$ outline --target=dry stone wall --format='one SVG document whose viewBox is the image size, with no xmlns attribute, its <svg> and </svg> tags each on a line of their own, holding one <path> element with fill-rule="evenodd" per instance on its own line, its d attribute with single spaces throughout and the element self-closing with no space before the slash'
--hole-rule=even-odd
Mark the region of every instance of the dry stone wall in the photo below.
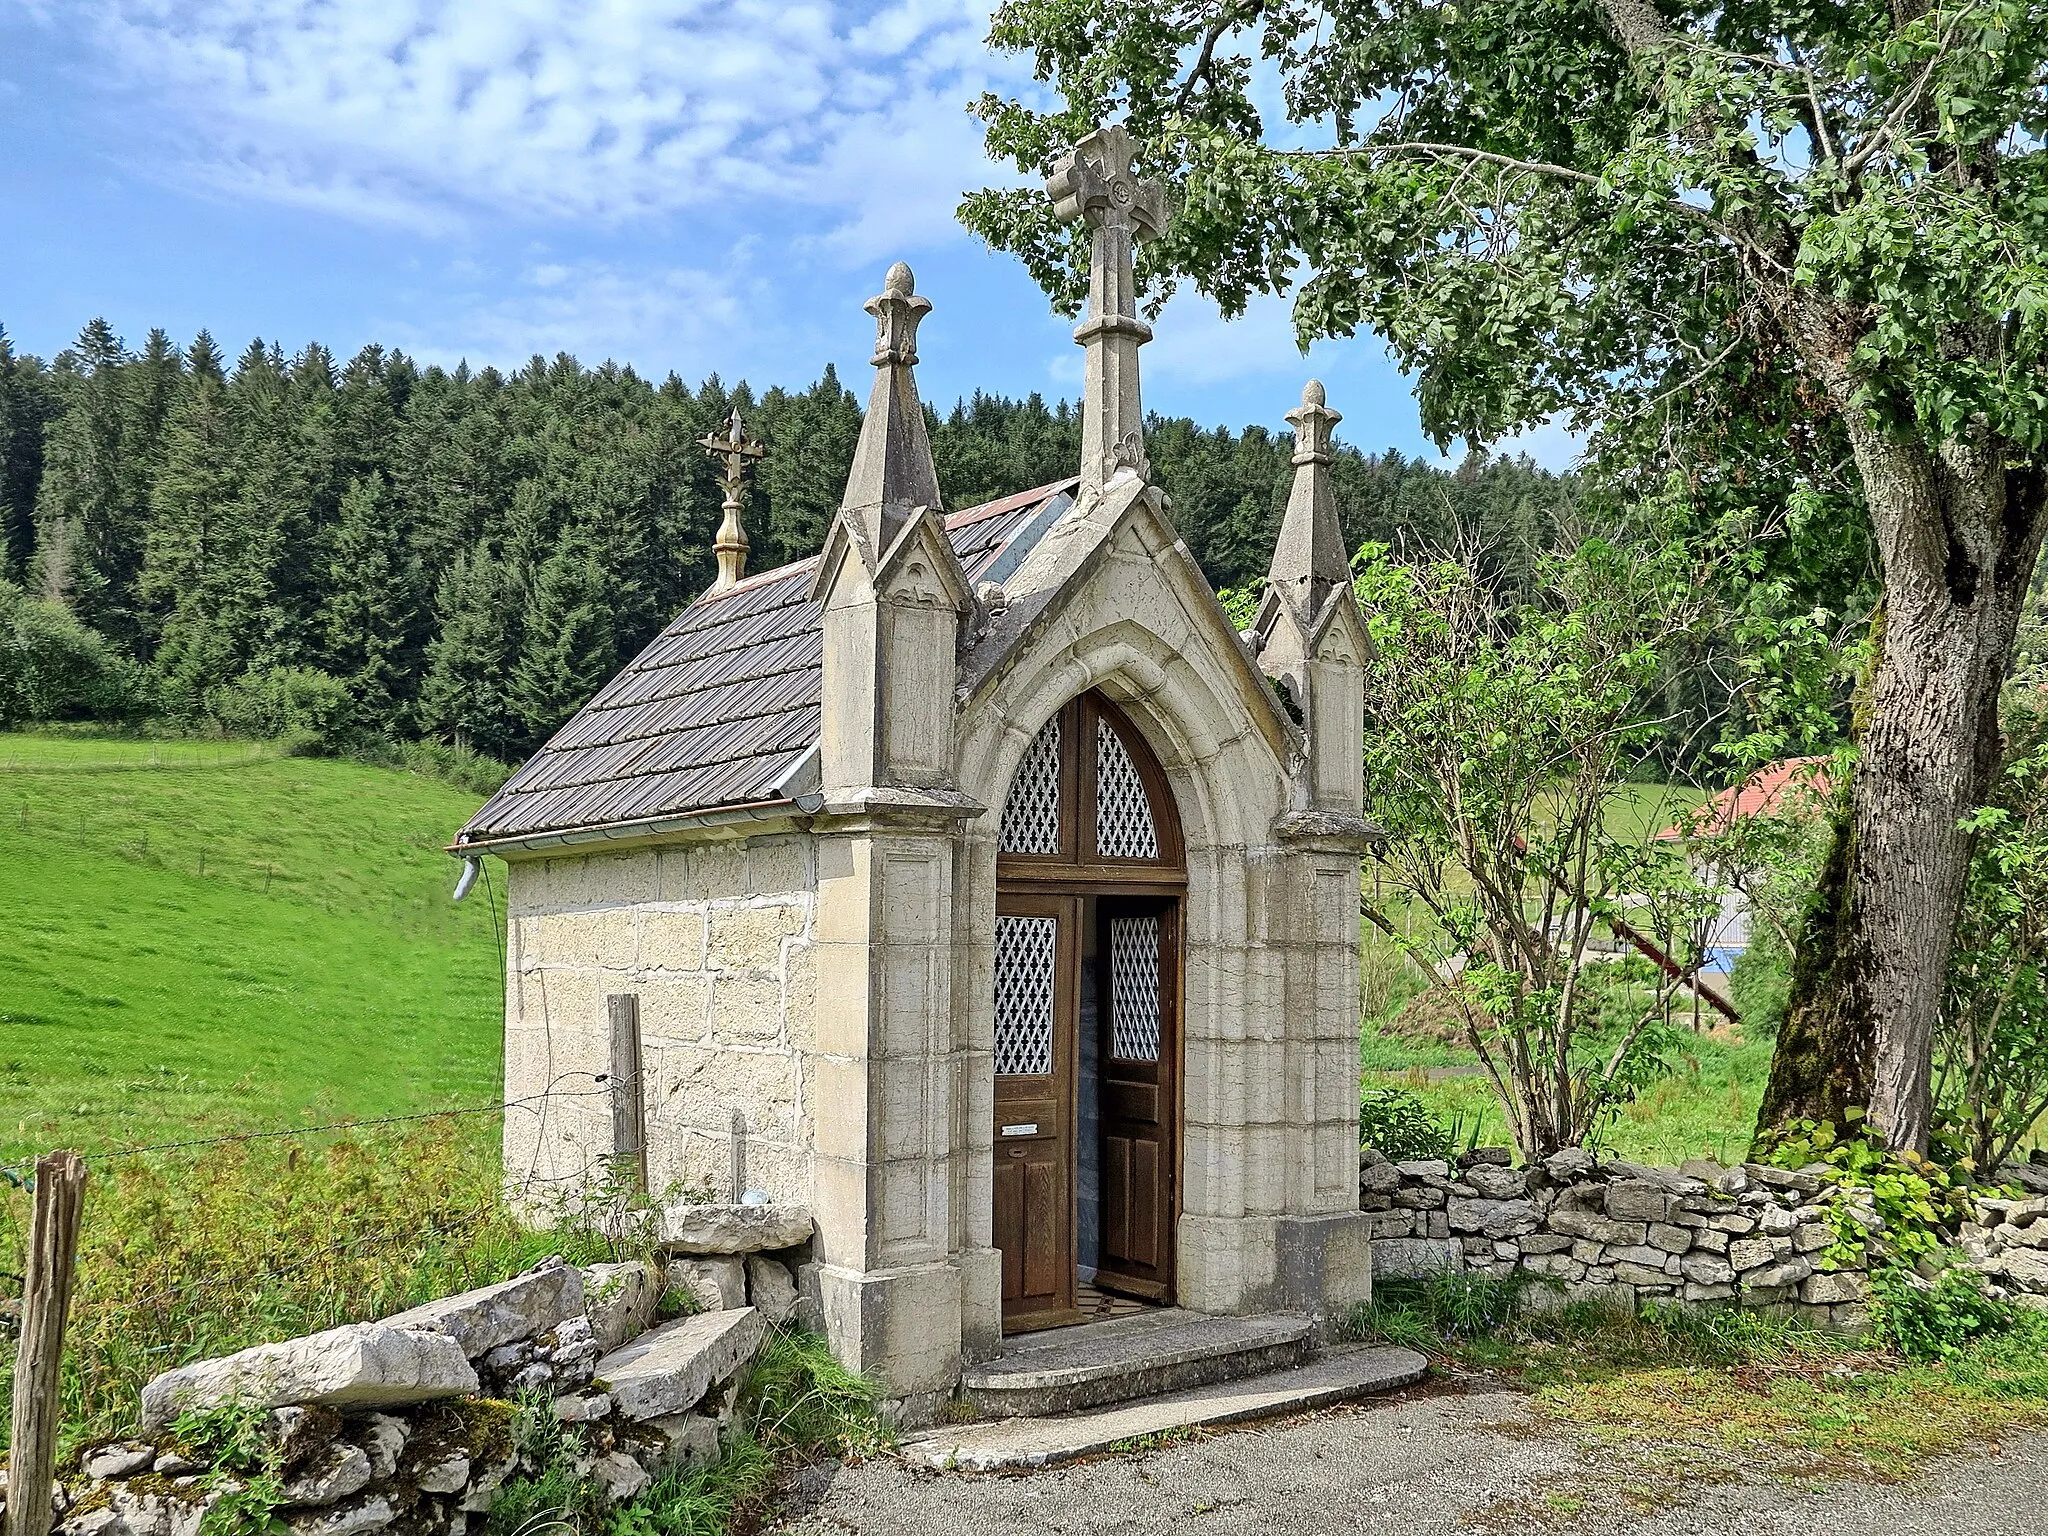
<svg viewBox="0 0 2048 1536">
<path fill-rule="evenodd" d="M 1394 1162 L 1369 1147 L 1361 1152 L 1360 1205 L 1373 1218 L 1376 1279 L 1468 1271 L 1504 1279 L 1519 1274 L 1548 1282 L 1530 1289 L 1531 1305 L 1595 1296 L 1630 1305 L 1645 1302 L 1783 1307 L 1819 1325 L 1852 1332 L 1866 1324 L 1867 1275 L 1857 1268 L 1831 1266 L 1823 1255 L 1835 1240 L 1828 1218 L 1834 1201 L 1857 1197 L 1823 1181 L 1819 1171 L 1694 1161 L 1673 1169 L 1597 1157 L 1581 1149 L 1566 1149 L 1530 1168 L 1517 1168 L 1507 1148 L 1478 1148 L 1452 1163 L 1436 1160 Z M 2001 1290 L 2048 1307 L 2048 1199 L 1979 1201 L 1981 1223 L 1962 1231 L 1963 1252 Z"/>
<path fill-rule="evenodd" d="M 736 1418 L 738 1385 L 773 1324 L 807 1321 L 794 1272 L 810 1258 L 811 1216 L 805 1207 L 697 1207 L 676 1222 L 711 1248 L 670 1236 L 662 1258 L 577 1268 L 556 1257 L 511 1280 L 440 1300 L 377 1322 L 350 1325 L 168 1370 L 147 1384 L 134 1435 L 89 1448 L 60 1479 L 49 1518 L 55 1536 L 196 1536 L 210 1511 L 250 1490 L 247 1467 L 214 1464 L 187 1416 L 235 1406 L 256 1413 L 270 1473 L 276 1474 L 275 1513 L 291 1536 L 462 1536 L 488 1512 L 507 1479 L 537 1471 L 515 1432 L 518 1406 L 543 1395 L 574 1448 L 575 1468 L 614 1503 L 632 1499 L 666 1468 L 714 1460 Z M 657 1323 L 663 1287 L 680 1291 L 702 1310 Z M 699 1266 L 717 1267 L 722 1284 L 705 1288 Z"/>
</svg>

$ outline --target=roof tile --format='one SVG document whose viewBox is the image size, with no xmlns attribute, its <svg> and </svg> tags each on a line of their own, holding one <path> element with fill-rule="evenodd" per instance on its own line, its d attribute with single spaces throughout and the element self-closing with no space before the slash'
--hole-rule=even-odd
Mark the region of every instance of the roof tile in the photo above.
<svg viewBox="0 0 2048 1536">
<path fill-rule="evenodd" d="M 816 561 L 807 560 L 761 573 L 720 594 L 699 597 L 552 737 L 466 824 L 459 841 L 487 842 L 706 810 L 773 799 L 773 787 L 818 738 L 822 659 L 821 612 L 806 596 Z M 1043 506 L 1074 487 L 1069 479 L 965 511 L 947 520 L 949 538 L 971 581 L 992 562 Z"/>
</svg>

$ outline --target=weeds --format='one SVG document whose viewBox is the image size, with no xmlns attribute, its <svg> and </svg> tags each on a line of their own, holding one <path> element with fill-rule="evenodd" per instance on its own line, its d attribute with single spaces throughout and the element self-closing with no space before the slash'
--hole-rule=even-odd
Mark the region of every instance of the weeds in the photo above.
<svg viewBox="0 0 2048 1536">
<path fill-rule="evenodd" d="M 809 1456 L 822 1453 L 855 1457 L 870 1456 L 891 1442 L 878 1416 L 878 1394 L 872 1383 L 850 1371 L 833 1356 L 825 1339 L 816 1333 L 777 1332 L 756 1359 L 740 1387 L 742 1413 L 753 1434 L 767 1447 Z"/>
<path fill-rule="evenodd" d="M 523 1226 L 504 1203 L 493 1127 L 476 1120 L 424 1122 L 396 1134 L 340 1133 L 317 1144 L 291 1140 L 223 1145 L 189 1156 L 105 1160 L 95 1167 L 88 1189 L 64 1367 L 63 1406 L 69 1445 L 127 1430 L 143 1383 L 164 1369 L 260 1343 L 390 1314 L 417 1303 L 509 1277 L 552 1252 L 578 1263 L 623 1256 L 608 1236 L 579 1223 L 536 1231 Z M 21 1272 L 21 1246 L 29 1215 L 27 1192 L 0 1187 L 0 1288 Z M 10 1373 L 13 1342 L 0 1338 L 0 1378 Z"/>
<path fill-rule="evenodd" d="M 1372 1300 L 1354 1308 L 1349 1323 L 1352 1334 L 1443 1356 L 1455 1352 L 1457 1345 L 1498 1333 L 1521 1315 L 1524 1294 L 1538 1281 L 1525 1275 L 1501 1280 L 1473 1273 L 1449 1272 L 1420 1280 L 1387 1280 L 1375 1285 Z"/>
<path fill-rule="evenodd" d="M 544 1400 L 523 1405 L 515 1436 L 525 1471 L 502 1484 L 488 1519 L 489 1536 L 718 1536 L 767 1505 L 786 1463 L 822 1455 L 863 1457 L 891 1443 L 877 1415 L 875 1387 L 839 1364 L 818 1335 L 777 1331 L 738 1385 L 738 1427 L 726 1436 L 719 1460 L 701 1467 L 669 1469 L 633 1499 L 608 1508 L 595 1482 L 577 1471 L 581 1445 L 575 1430 L 557 1423 Z"/>
</svg>

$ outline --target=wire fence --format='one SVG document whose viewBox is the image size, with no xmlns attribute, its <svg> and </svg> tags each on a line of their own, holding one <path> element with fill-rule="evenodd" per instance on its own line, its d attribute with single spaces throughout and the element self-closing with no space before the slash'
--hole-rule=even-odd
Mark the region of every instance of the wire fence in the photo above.
<svg viewBox="0 0 2048 1536">
<path fill-rule="evenodd" d="M 605 1135 L 570 1138 L 539 1171 L 503 1167 L 497 1151 L 465 1136 L 364 1138 L 338 1159 L 329 1150 L 371 1130 L 412 1128 L 494 1115 L 542 1115 L 604 1105 L 638 1089 L 638 1080 L 581 1070 L 558 1074 L 543 1091 L 496 1102 L 292 1126 L 269 1126 L 100 1149 L 84 1155 L 111 1175 L 89 1191 L 67 1342 L 64 1418 L 83 1432 L 114 1434 L 132 1415 L 136 1395 L 151 1376 L 177 1364 L 379 1317 L 516 1274 L 552 1253 L 579 1264 L 646 1253 L 655 1201 L 622 1174 Z M 22 1277 L 5 1258 L 23 1249 L 27 1200 L 0 1201 L 0 1297 L 21 1294 Z M 221 1148 L 310 1144 L 313 1156 L 210 1159 Z M 7 1308 L 0 1306 L 0 1380 L 18 1340 Z M 0 1166 L 27 1171 L 34 1158 Z"/>
<path fill-rule="evenodd" d="M 521 1110 L 544 1113 L 546 1106 L 556 1101 L 602 1097 L 609 1098 L 616 1091 L 609 1073 L 577 1073 L 560 1074 L 549 1087 L 534 1095 L 487 1104 L 457 1106 L 398 1115 L 341 1119 L 314 1125 L 242 1131 L 213 1136 L 112 1148 L 80 1154 L 90 1166 L 148 1155 L 237 1144 L 304 1137 L 404 1124 L 456 1119 Z M 16 1173 L 32 1169 L 42 1154 L 33 1154 L 0 1164 L 0 1170 Z M 579 1090 L 565 1090 L 556 1085 L 575 1078 L 589 1078 L 594 1086 Z"/>
</svg>

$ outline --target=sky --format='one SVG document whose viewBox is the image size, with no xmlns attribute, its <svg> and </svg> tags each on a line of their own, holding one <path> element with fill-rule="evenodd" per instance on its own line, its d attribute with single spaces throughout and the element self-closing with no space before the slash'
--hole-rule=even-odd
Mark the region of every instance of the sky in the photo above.
<svg viewBox="0 0 2048 1536">
<path fill-rule="evenodd" d="M 344 357 L 373 340 L 431 362 L 517 366 L 536 353 L 629 363 L 645 375 L 805 386 L 830 362 L 864 394 L 873 323 L 859 309 L 893 260 L 908 260 L 935 308 L 920 334 L 920 389 L 940 409 L 971 391 L 1077 397 L 1082 355 L 1018 262 L 981 246 L 952 217 L 963 191 L 1017 179 L 985 158 L 967 104 L 983 91 L 1029 88 L 1025 66 L 986 50 L 983 0 L 0 0 L 0 319 L 18 349 L 49 357 L 98 314 L 134 345 L 156 324 L 182 343 L 205 327 L 231 357 L 254 336 L 294 349 L 316 339 Z M 1147 408 L 1216 425 L 1280 428 L 1310 374 L 1323 378 L 1345 442 L 1437 456 L 1420 432 L 1410 386 L 1371 335 L 1297 351 L 1285 299 L 1266 299 L 1232 322 L 1195 294 L 1171 301 L 1142 357 Z M 1572 448 L 1561 431 L 1540 431 L 1515 446 L 1561 468 Z"/>
</svg>

